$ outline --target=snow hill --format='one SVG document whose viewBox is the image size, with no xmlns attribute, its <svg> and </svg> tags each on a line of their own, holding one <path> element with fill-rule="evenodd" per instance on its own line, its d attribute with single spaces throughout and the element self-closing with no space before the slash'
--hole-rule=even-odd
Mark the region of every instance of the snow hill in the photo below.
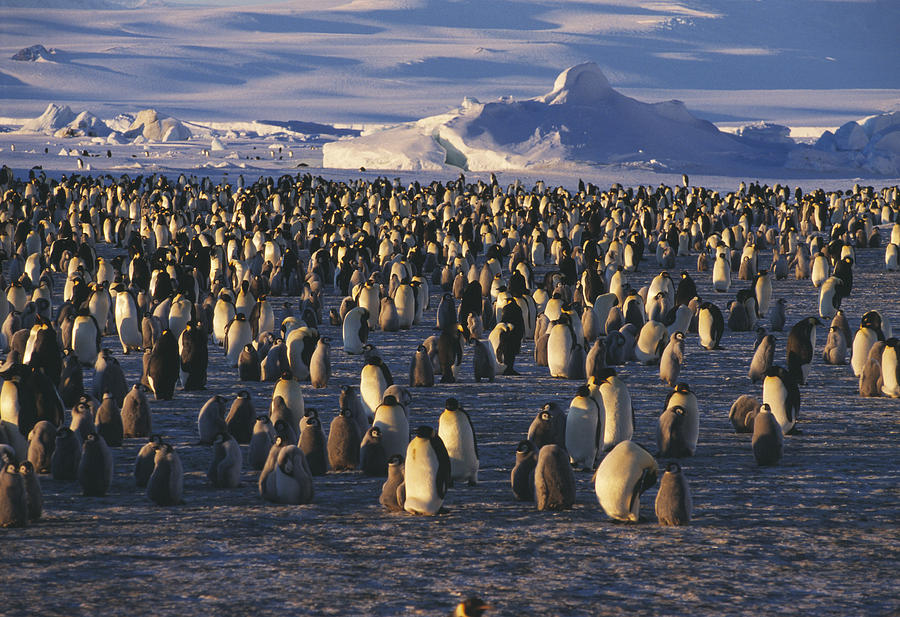
<svg viewBox="0 0 900 617">
<path fill-rule="evenodd" d="M 449 165 L 473 171 L 558 167 L 569 163 L 584 164 L 636 163 L 664 168 L 693 169 L 762 162 L 773 165 L 783 164 L 792 140 L 754 139 L 721 132 L 711 123 L 694 117 L 679 100 L 647 104 L 613 90 L 599 66 L 590 61 L 568 68 L 558 76 L 550 93 L 522 101 L 507 99 L 486 103 L 467 98 L 461 107 L 451 112 L 353 138 L 325 144 L 323 148 L 323 166 L 345 169 L 363 167 L 408 170 L 437 170 Z"/>
</svg>

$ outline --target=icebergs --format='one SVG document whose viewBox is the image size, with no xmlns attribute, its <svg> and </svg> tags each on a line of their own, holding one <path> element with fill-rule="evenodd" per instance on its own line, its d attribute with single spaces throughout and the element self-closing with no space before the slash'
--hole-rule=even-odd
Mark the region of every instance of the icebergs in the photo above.
<svg viewBox="0 0 900 617">
<path fill-rule="evenodd" d="M 125 132 L 125 136 L 132 139 L 141 136 L 144 140 L 154 142 L 184 141 L 191 137 L 191 131 L 180 121 L 172 117 L 160 117 L 156 109 L 147 109 L 139 112 L 130 126 Z"/>
<path fill-rule="evenodd" d="M 900 111 L 871 116 L 860 121 L 847 122 L 833 133 L 825 131 L 813 147 L 812 152 L 800 150 L 791 153 L 789 167 L 811 167 L 815 169 L 828 170 L 847 168 L 888 176 L 900 175 Z"/>
<path fill-rule="evenodd" d="M 76 115 L 68 106 L 50 103 L 42 115 L 25 121 L 18 132 L 52 135 L 56 137 L 111 137 L 110 143 L 122 143 L 123 139 L 127 141 L 156 142 L 181 141 L 189 139 L 193 133 L 180 120 L 170 117 L 161 117 L 155 109 L 142 110 L 133 118 L 127 115 L 121 115 L 110 121 L 111 127 L 89 111 L 82 111 Z"/>
<path fill-rule="evenodd" d="M 37 44 L 32 46 L 21 49 L 10 58 L 15 61 L 28 61 L 32 62 L 45 61 L 51 61 L 53 56 L 57 51 L 51 47 L 50 51 L 41 44 Z"/>
<path fill-rule="evenodd" d="M 545 168 L 568 164 L 628 164 L 649 162 L 680 167 L 720 167 L 725 161 L 756 160 L 770 156 L 775 165 L 783 163 L 784 146 L 764 140 L 748 140 L 721 132 L 712 124 L 694 117 L 679 100 L 650 104 L 625 96 L 613 89 L 598 65 L 589 62 L 568 68 L 557 77 L 551 91 L 542 96 L 525 100 L 502 99 L 486 104 L 467 98 L 461 107 L 450 112 L 358 137 L 325 144 L 323 148 L 323 166 L 337 168 L 366 168 L 412 170 L 430 170 L 450 166 L 476 171 L 512 169 Z"/>
<path fill-rule="evenodd" d="M 36 133 L 52 135 L 59 137 L 104 137 L 110 134 L 110 130 L 103 121 L 89 112 L 83 111 L 76 115 L 68 106 L 50 103 L 42 115 L 36 118 L 25 121 L 20 129 L 21 133 Z"/>
</svg>

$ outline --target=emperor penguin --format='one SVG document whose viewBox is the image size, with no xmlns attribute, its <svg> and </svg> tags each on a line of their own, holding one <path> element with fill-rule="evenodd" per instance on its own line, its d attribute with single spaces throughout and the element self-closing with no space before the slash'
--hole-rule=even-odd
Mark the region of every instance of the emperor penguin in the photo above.
<svg viewBox="0 0 900 617">
<path fill-rule="evenodd" d="M 769 312 L 772 294 L 772 286 L 771 277 L 767 269 L 760 269 L 757 273 L 753 286 L 756 299 L 757 309 L 757 317 L 761 318 Z"/>
<path fill-rule="evenodd" d="M 576 483 L 575 478 L 566 449 L 556 444 L 550 444 L 542 447 L 538 454 L 534 474 L 534 492 L 537 509 L 543 511 L 557 511 L 569 509 L 574 505 L 576 498 Z"/>
<path fill-rule="evenodd" d="M 51 475 L 54 480 L 59 481 L 73 482 L 77 480 L 77 472 L 79 468 L 82 449 L 80 436 L 67 427 L 58 428 L 55 445 L 51 459 Z"/>
<path fill-rule="evenodd" d="M 225 330 L 224 348 L 227 365 L 231 367 L 237 367 L 239 357 L 245 345 L 249 344 L 253 341 L 252 330 L 243 313 L 237 313 L 233 319 L 228 324 Z"/>
<path fill-rule="evenodd" d="M 45 474 L 51 472 L 51 461 L 56 442 L 57 427 L 47 420 L 43 420 L 36 423 L 28 435 L 27 460 L 31 462 L 35 470 L 40 474 Z"/>
<path fill-rule="evenodd" d="M 536 466 L 538 458 L 538 453 L 533 443 L 527 439 L 519 442 L 516 451 L 516 462 L 511 474 L 511 482 L 514 498 L 518 501 L 533 501 L 535 485 L 534 476 Z"/>
<path fill-rule="evenodd" d="M 462 361 L 463 351 L 463 330 L 461 325 L 457 324 L 450 329 L 443 331 L 438 338 L 438 357 L 440 365 L 441 375 L 441 383 L 455 383 L 459 367 Z"/>
<path fill-rule="evenodd" d="M 396 454 L 405 454 L 409 440 L 409 423 L 407 415 L 403 407 L 393 395 L 387 395 L 381 403 L 376 408 L 372 426 L 380 429 L 382 442 L 387 458 Z"/>
<path fill-rule="evenodd" d="M 147 371 L 148 385 L 153 390 L 156 400 L 171 400 L 174 395 L 175 385 L 179 376 L 180 359 L 174 334 L 166 328 L 162 333 L 150 352 Z"/>
<path fill-rule="evenodd" d="M 78 309 L 72 329 L 72 348 L 80 363 L 85 366 L 93 366 L 100 351 L 101 330 L 96 320 L 87 309 Z"/>
<path fill-rule="evenodd" d="M 23 480 L 26 491 L 26 503 L 29 521 L 34 522 L 40 519 L 42 515 L 43 499 L 41 488 L 40 481 L 31 462 L 26 459 L 19 464 L 18 471 Z"/>
<path fill-rule="evenodd" d="M 823 353 L 823 359 L 827 365 L 841 365 L 846 364 L 847 344 L 843 332 L 839 326 L 831 325 L 829 329 L 828 335 Z"/>
<path fill-rule="evenodd" d="M 602 378 L 599 382 L 599 389 L 605 411 L 603 424 L 604 428 L 603 449 L 606 452 L 610 451 L 615 445 L 632 437 L 634 428 L 634 412 L 630 393 L 626 384 L 616 375 L 615 370 L 610 368 L 605 371 Z"/>
<path fill-rule="evenodd" d="M 156 452 L 164 442 L 159 435 L 152 435 L 146 444 L 141 447 L 135 459 L 133 474 L 135 479 L 136 486 L 140 488 L 145 488 L 153 471 Z"/>
<path fill-rule="evenodd" d="M 878 397 L 882 395 L 883 380 L 882 371 L 882 356 L 886 346 L 885 341 L 877 341 L 871 347 L 866 361 L 862 371 L 859 377 L 858 386 L 860 397 Z"/>
<path fill-rule="evenodd" d="M 591 396 L 588 386 L 583 385 L 578 388 L 566 414 L 565 447 L 569 455 L 571 465 L 586 471 L 593 471 L 600 449 L 604 432 L 603 421 L 605 417 L 601 417 L 601 411 L 597 403 Z"/>
<path fill-rule="evenodd" d="M 661 380 L 666 383 L 671 387 L 677 383 L 680 372 L 684 362 L 684 333 L 680 331 L 676 331 L 671 337 L 662 354 L 660 361 L 659 375 Z"/>
<path fill-rule="evenodd" d="M 330 424 L 327 443 L 328 462 L 333 471 L 349 471 L 357 469 L 359 465 L 360 443 L 362 438 L 352 411 L 348 408 L 343 408 L 335 417 Z"/>
<path fill-rule="evenodd" d="M 478 477 L 479 461 L 476 434 L 469 415 L 455 398 L 448 398 L 445 403 L 445 409 L 439 417 L 438 435 L 443 442 L 449 456 L 451 467 L 451 481 L 466 481 L 469 486 L 476 486 Z"/>
<path fill-rule="evenodd" d="M 663 411 L 658 420 L 657 438 L 658 456 L 662 458 L 681 458 L 693 456 L 693 451 L 688 440 L 688 419 L 684 408 L 678 405 L 674 405 Z"/>
<path fill-rule="evenodd" d="M 763 382 L 762 404 L 768 404 L 775 418 L 781 426 L 783 434 L 790 434 L 795 431 L 795 426 L 798 419 L 800 403 L 800 394 L 797 380 L 792 373 L 776 365 L 770 368 Z"/>
<path fill-rule="evenodd" d="M 371 356 L 361 370 L 359 393 L 360 392 L 363 411 L 370 420 L 374 417 L 375 409 L 381 404 L 384 392 L 388 386 L 392 385 L 393 380 L 389 379 L 383 362 L 379 356 Z"/>
<path fill-rule="evenodd" d="M 316 344 L 315 349 L 311 357 L 309 369 L 311 384 L 316 389 L 326 388 L 331 375 L 330 348 L 330 341 L 329 337 L 320 337 Z"/>
<path fill-rule="evenodd" d="M 885 347 L 881 356 L 882 380 L 882 393 L 886 396 L 892 398 L 900 398 L 900 340 L 892 337 L 885 341 Z"/>
<path fill-rule="evenodd" d="M 698 316 L 698 332 L 701 346 L 708 350 L 718 349 L 724 329 L 724 319 L 721 312 L 717 306 L 710 302 L 704 302 L 700 304 Z"/>
<path fill-rule="evenodd" d="M 671 461 L 667 466 L 660 481 L 660 485 L 655 502 L 655 512 L 660 526 L 681 526 L 689 524 L 692 516 L 693 508 L 692 494 L 689 483 L 679 464 Z"/>
<path fill-rule="evenodd" d="M 382 433 L 379 427 L 372 426 L 368 428 L 360 445 L 360 468 L 365 476 L 386 476 L 388 472 L 388 460 L 382 440 Z"/>
<path fill-rule="evenodd" d="M 881 321 L 877 313 L 871 311 L 862 316 L 859 329 L 854 336 L 852 347 L 851 362 L 851 366 L 855 376 L 860 376 L 865 366 L 869 356 L 869 352 L 873 345 L 878 341 L 883 341 L 885 337 L 881 327 Z"/>
<path fill-rule="evenodd" d="M 397 310 L 400 329 L 407 330 L 412 327 L 417 311 L 417 305 L 415 293 L 412 285 L 405 283 L 401 283 L 397 288 L 393 296 L 393 299 Z"/>
<path fill-rule="evenodd" d="M 753 423 L 752 448 L 758 466 L 768 466 L 777 464 L 783 454 L 783 432 L 780 424 L 776 419 L 767 403 L 763 403 L 755 417 Z"/>
<path fill-rule="evenodd" d="M 115 305 L 115 318 L 118 335 L 125 354 L 134 351 L 140 350 L 142 346 L 142 335 L 140 325 L 140 316 L 134 296 L 130 291 L 123 288 L 116 294 Z"/>
<path fill-rule="evenodd" d="M 551 377 L 570 379 L 584 379 L 584 362 L 581 363 L 580 372 L 573 361 L 574 349 L 578 343 L 575 331 L 567 311 L 563 311 L 551 327 L 547 344 L 547 359 Z"/>
<path fill-rule="evenodd" d="M 726 251 L 720 248 L 717 252 L 713 268 L 713 278 L 712 276 L 713 289 L 717 292 L 727 292 L 731 285 L 731 267 L 730 260 L 727 255 Z"/>
<path fill-rule="evenodd" d="M 770 334 L 765 335 L 757 346 L 751 361 L 748 376 L 753 384 L 758 383 L 764 379 L 767 371 L 773 364 L 775 351 L 776 337 Z"/>
<path fill-rule="evenodd" d="M 95 421 L 96 432 L 101 435 L 110 447 L 118 447 L 122 445 L 123 437 L 123 425 L 119 406 L 115 399 L 110 393 L 103 394 L 103 399 L 97 410 Z"/>
<path fill-rule="evenodd" d="M 339 397 L 339 409 L 349 409 L 357 425 L 361 438 L 365 436 L 370 424 L 355 387 L 350 385 L 341 386 Z"/>
<path fill-rule="evenodd" d="M 272 397 L 272 409 L 274 410 L 276 399 L 280 397 L 283 403 L 289 412 L 290 417 L 285 419 L 289 422 L 294 429 L 299 431 L 300 423 L 305 414 L 305 402 L 301 386 L 299 382 L 289 371 L 285 371 L 275 385 Z M 276 419 L 272 417 L 273 425 Z"/>
<path fill-rule="evenodd" d="M 434 385 L 434 372 L 432 363 L 425 346 L 420 344 L 415 352 L 410 364 L 409 381 L 411 387 L 430 387 Z"/>
<path fill-rule="evenodd" d="M 301 432 L 298 444 L 303 451 L 311 472 L 315 476 L 326 475 L 328 468 L 327 443 L 323 428 L 317 412 L 314 408 L 308 408 L 301 424 Z"/>
<path fill-rule="evenodd" d="M 388 471 L 387 478 L 383 484 L 379 502 L 391 512 L 402 512 L 404 509 L 405 498 L 404 473 L 404 468 L 403 457 L 400 455 L 394 455 L 388 461 Z"/>
<path fill-rule="evenodd" d="M 221 292 L 214 306 L 213 313 L 213 339 L 217 345 L 221 346 L 225 345 L 227 325 L 234 319 L 236 313 L 235 307 L 231 295 L 227 292 Z"/>
<path fill-rule="evenodd" d="M 438 513 L 442 505 L 448 488 L 451 482 L 451 467 L 449 455 L 441 439 L 431 426 L 419 426 L 415 433 L 415 437 L 408 445 L 405 458 L 405 498 L 404 509 L 408 512 L 415 514 L 434 515 Z"/>
<path fill-rule="evenodd" d="M 885 250 L 884 262 L 886 271 L 896 271 L 900 270 L 900 246 L 893 243 L 887 243 Z"/>
<path fill-rule="evenodd" d="M 183 503 L 183 488 L 184 476 L 183 467 L 179 456 L 170 444 L 163 443 L 155 450 L 154 467 L 147 484 L 146 494 L 149 499 L 160 506 L 171 506 Z"/>
<path fill-rule="evenodd" d="M 691 453 L 687 456 L 692 456 L 696 449 L 699 437 L 700 416 L 699 411 L 698 400 L 695 394 L 687 383 L 682 382 L 677 384 L 668 395 L 664 404 L 664 409 L 669 409 L 673 407 L 682 407 L 684 414 L 684 436 L 686 449 Z"/>
<path fill-rule="evenodd" d="M 123 434 L 125 438 L 140 437 L 148 437 L 152 431 L 152 420 L 148 401 L 145 394 L 146 386 L 137 382 L 126 395 L 120 412 L 123 426 Z"/>
<path fill-rule="evenodd" d="M 11 461 L 0 466 L 0 527 L 26 527 L 29 522 L 27 496 L 25 483 L 17 465 Z"/>
<path fill-rule="evenodd" d="M 658 471 L 658 466 L 652 455 L 633 441 L 625 440 L 616 445 L 602 460 L 594 476 L 594 487 L 600 506 L 611 519 L 627 522 L 638 522 L 640 517 L 640 495 L 656 483 Z"/>
<path fill-rule="evenodd" d="M 770 308 L 769 319 L 770 326 L 773 331 L 783 331 L 786 320 L 786 314 L 785 310 L 786 302 L 783 298 L 778 298 Z"/>
<path fill-rule="evenodd" d="M 807 380 L 814 352 L 816 333 L 816 325 L 822 325 L 817 317 L 809 317 L 800 321 L 791 328 L 787 342 L 787 370 L 795 375 L 801 385 L 805 385 Z"/>
<path fill-rule="evenodd" d="M 242 463 L 242 457 L 239 444 L 227 432 L 223 431 L 216 435 L 212 444 L 213 450 L 211 461 L 207 473 L 207 477 L 215 488 L 237 488 L 240 484 L 240 479 Z"/>
<path fill-rule="evenodd" d="M 111 486 L 113 473 L 113 459 L 111 451 L 102 436 L 95 432 L 91 432 L 85 438 L 82 448 L 81 456 L 77 470 L 78 481 L 85 496 L 105 496 Z"/>
<path fill-rule="evenodd" d="M 265 364 L 260 362 L 258 352 L 253 344 L 246 344 L 237 359 L 238 375 L 239 381 L 270 381 L 275 379 L 282 371 L 282 367 L 278 366 L 270 372 L 273 374 L 264 374 L 264 368 L 268 368 Z M 274 356 L 273 350 L 270 350 L 270 355 Z M 266 359 L 268 362 L 269 356 Z"/>
<path fill-rule="evenodd" d="M 282 504 L 298 505 L 311 503 L 314 496 L 313 480 L 308 463 L 302 449 L 294 445 L 287 445 L 277 450 L 277 455 L 272 466 L 267 465 L 259 477 L 259 488 L 261 497 L 271 502 Z"/>
<path fill-rule="evenodd" d="M 215 395 L 208 399 L 199 412 L 197 422 L 199 438 L 199 444 L 204 445 L 212 445 L 216 437 L 226 429 L 225 414 L 225 398 L 220 395 Z"/>
<path fill-rule="evenodd" d="M 663 352 L 668 342 L 668 332 L 666 327 L 661 322 L 648 320 L 641 328 L 635 347 L 635 353 L 637 360 L 643 364 L 650 365 L 659 363 Z"/>
<path fill-rule="evenodd" d="M 838 309 L 845 294 L 844 290 L 843 283 L 839 278 L 832 276 L 826 279 L 821 286 L 820 290 L 818 308 L 820 318 L 832 318 Z"/>
<path fill-rule="evenodd" d="M 380 307 L 378 323 L 378 327 L 384 332 L 396 332 L 400 330 L 400 318 L 395 304 L 392 298 L 386 296 L 381 298 L 380 303 Z"/>
<path fill-rule="evenodd" d="M 186 321 L 180 336 L 180 376 L 182 387 L 185 391 L 200 390 L 205 389 L 207 380 L 208 358 L 207 334 L 204 327 L 197 321 Z"/>
<path fill-rule="evenodd" d="M 252 436 L 256 419 L 256 412 L 249 391 L 245 390 L 240 390 L 231 405 L 228 413 L 225 419 L 225 425 L 227 430 L 236 440 L 240 444 L 246 444 L 250 443 Z"/>
<path fill-rule="evenodd" d="M 549 402 L 544 404 L 531 423 L 526 438 L 534 445 L 535 457 L 543 446 L 552 443 L 565 447 L 567 419 L 567 414 L 559 405 L 553 402 Z"/>
<path fill-rule="evenodd" d="M 748 395 L 740 395 L 732 405 L 729 412 L 729 420 L 737 433 L 752 433 L 755 416 L 758 412 L 760 405 L 759 401 L 755 397 Z"/>
<path fill-rule="evenodd" d="M 248 460 L 251 468 L 255 470 L 262 470 L 270 450 L 275 441 L 276 437 L 274 429 L 268 416 L 261 415 L 257 417 L 253 427 L 253 432 L 251 436 L 248 451 Z"/>
</svg>

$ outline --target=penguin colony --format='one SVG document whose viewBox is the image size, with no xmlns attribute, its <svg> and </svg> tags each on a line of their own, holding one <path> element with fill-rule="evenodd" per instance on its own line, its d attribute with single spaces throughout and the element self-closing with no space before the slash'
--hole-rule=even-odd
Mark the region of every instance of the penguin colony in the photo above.
<svg viewBox="0 0 900 617">
<path fill-rule="evenodd" d="M 23 526 L 40 518 L 43 507 L 38 475 L 77 484 L 87 497 L 108 494 L 118 466 L 133 468 L 133 481 L 151 503 L 167 507 L 189 502 L 179 450 L 204 448 L 206 482 L 218 489 L 256 490 L 263 500 L 281 504 L 315 503 L 315 477 L 340 471 L 387 479 L 366 499 L 398 512 L 438 515 L 451 488 L 462 494 L 479 480 L 478 391 L 534 370 L 568 382 L 516 418 L 523 432 L 507 436 L 511 491 L 497 497 L 535 503 L 538 511 L 572 508 L 580 475 L 590 472 L 597 505 L 614 521 L 641 522 L 641 494 L 659 483 L 654 510 L 661 525 L 686 525 L 694 515 L 688 468 L 714 413 L 690 386 L 691 367 L 713 363 L 734 332 L 757 331 L 757 346 L 747 350 L 748 378 L 728 417 L 736 432 L 753 434 L 739 456 L 760 466 L 778 465 L 807 420 L 800 413 L 803 391 L 815 383 L 818 364 L 843 365 L 859 380 L 859 395 L 900 398 L 900 348 L 883 305 L 851 318 L 840 307 L 852 293 L 857 251 L 885 248 L 885 271 L 895 273 L 900 232 L 898 189 L 855 188 L 843 194 L 744 184 L 726 195 L 691 185 L 601 189 L 581 183 L 577 190 L 480 181 L 402 185 L 384 180 L 337 183 L 306 175 L 216 185 L 208 179 L 153 176 L 15 180 L 7 169 L 2 187 L 0 341 L 2 347 L 0 525 Z M 210 358 L 227 367 L 235 391 L 213 393 L 187 422 L 196 422 L 196 442 L 177 444 L 154 430 L 153 403 L 207 388 Z M 658 379 L 672 389 L 655 411 L 655 446 L 638 444 L 629 365 L 658 366 Z M 808 306 L 789 307 L 796 320 L 785 337 L 786 307 L 778 286 L 789 274 L 813 283 Z M 405 363 L 390 367 L 377 346 L 389 346 L 393 335 L 434 328 L 407 350 Z M 443 411 L 416 406 L 418 388 L 447 391 Z M 144 355 L 140 374 L 123 371 L 119 353 Z M 675 257 L 697 257 L 697 282 L 688 271 L 674 272 Z M 330 399 L 329 409 L 315 410 L 305 402 L 314 388 Z M 133 439 L 146 440 L 133 464 L 122 452 Z M 357 365 L 354 373 L 332 371 L 338 353 Z M 817 332 L 828 335 L 823 352 L 817 352 Z M 475 389 L 453 388 L 467 380 Z"/>
</svg>

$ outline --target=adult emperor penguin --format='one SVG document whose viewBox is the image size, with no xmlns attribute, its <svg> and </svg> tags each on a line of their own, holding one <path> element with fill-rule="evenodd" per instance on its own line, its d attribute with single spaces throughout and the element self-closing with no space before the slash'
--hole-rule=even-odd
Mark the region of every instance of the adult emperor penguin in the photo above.
<svg viewBox="0 0 900 617">
<path fill-rule="evenodd" d="M 724 329 L 725 322 L 722 313 L 716 305 L 710 302 L 704 302 L 700 304 L 698 316 L 698 332 L 701 346 L 708 350 L 718 349 Z"/>
<path fill-rule="evenodd" d="M 717 292 L 727 292 L 731 285 L 731 265 L 725 249 L 720 248 L 717 252 L 713 268 L 713 275 L 712 279 L 713 289 Z"/>
<path fill-rule="evenodd" d="M 635 348 L 635 354 L 637 359 L 640 363 L 650 365 L 659 363 L 662 354 L 668 341 L 668 331 L 664 324 L 658 321 L 648 320 L 642 327 L 639 333 Z"/>
<path fill-rule="evenodd" d="M 638 522 L 640 515 L 640 495 L 657 482 L 658 466 L 652 455 L 633 441 L 627 440 L 621 442 L 606 455 L 598 467 L 594 477 L 595 493 L 604 512 L 612 519 L 627 522 Z"/>
<path fill-rule="evenodd" d="M 852 347 L 851 364 L 854 373 L 857 377 L 861 375 L 869 356 L 869 351 L 876 341 L 883 341 L 885 338 L 882 328 L 882 323 L 878 314 L 874 311 L 868 311 L 861 319 L 860 327 L 854 336 Z"/>
<path fill-rule="evenodd" d="M 466 481 L 469 486 L 476 486 L 478 477 L 479 460 L 476 434 L 469 415 L 455 398 L 448 398 L 445 403 L 445 409 L 439 417 L 438 435 L 443 442 L 449 456 L 451 467 L 451 481 Z"/>
<path fill-rule="evenodd" d="M 671 387 L 677 383 L 681 368 L 684 363 L 684 333 L 680 331 L 676 331 L 671 337 L 662 354 L 660 361 L 659 375 L 661 380 L 665 382 Z"/>
<path fill-rule="evenodd" d="M 402 455 L 395 455 L 388 460 L 388 474 L 387 478 L 383 484 L 379 502 L 391 512 L 400 512 L 404 511 L 405 496 L 404 475 L 404 464 Z"/>
<path fill-rule="evenodd" d="M 156 400 L 169 400 L 173 398 L 176 383 L 178 379 L 180 360 L 177 343 L 173 333 L 166 328 L 162 333 L 150 353 L 147 371 L 148 385 L 153 390 Z"/>
<path fill-rule="evenodd" d="M 833 365 L 841 365 L 846 364 L 847 344 L 842 329 L 838 326 L 831 325 L 829 329 L 828 335 L 823 353 L 823 359 L 826 364 Z"/>
<path fill-rule="evenodd" d="M 370 331 L 369 320 L 370 313 L 366 308 L 359 306 L 349 310 L 344 319 L 342 327 L 343 347 L 345 353 L 352 354 L 359 354 L 363 353 L 363 348 L 367 342 L 369 331 Z"/>
<path fill-rule="evenodd" d="M 781 426 L 783 434 L 790 434 L 796 430 L 795 425 L 798 419 L 800 404 L 800 394 L 797 380 L 792 373 L 777 365 L 770 368 L 763 382 L 762 404 L 768 404 L 775 418 Z"/>
<path fill-rule="evenodd" d="M 416 514 L 434 515 L 439 512 L 451 480 L 451 467 L 449 455 L 441 439 L 431 426 L 419 426 L 416 431 L 415 436 L 406 449 L 405 464 L 405 490 L 406 494 L 404 509 L 408 512 Z"/>
<path fill-rule="evenodd" d="M 250 443 L 252 436 L 256 419 L 256 412 L 249 391 L 245 390 L 240 390 L 233 402 L 225 419 L 225 424 L 228 431 L 240 444 L 246 444 Z"/>
<path fill-rule="evenodd" d="M 212 444 L 213 450 L 211 462 L 207 472 L 207 477 L 215 488 L 234 488 L 239 487 L 242 463 L 242 456 L 239 444 L 228 433 L 223 431 L 216 435 Z"/>
<path fill-rule="evenodd" d="M 519 442 L 516 451 L 516 462 L 511 474 L 511 484 L 514 497 L 517 501 L 533 501 L 535 488 L 534 475 L 538 457 L 537 451 L 533 443 L 527 439 Z"/>
<path fill-rule="evenodd" d="M 225 345 L 227 325 L 234 319 L 236 312 L 232 297 L 228 292 L 221 292 L 214 306 L 213 313 L 213 336 L 215 343 L 221 346 Z"/>
<path fill-rule="evenodd" d="M 773 364 L 775 351 L 776 337 L 770 334 L 765 335 L 757 346 L 751 361 L 748 376 L 753 384 L 757 383 L 763 380 L 768 370 Z"/>
<path fill-rule="evenodd" d="M 567 311 L 563 311 L 559 317 L 551 326 L 547 343 L 547 360 L 551 376 L 566 379 L 584 379 L 584 361 L 580 365 L 580 373 L 573 359 L 574 349 L 577 344 L 576 334 Z"/>
<path fill-rule="evenodd" d="M 394 382 L 389 377 L 382 359 L 376 355 L 372 355 L 366 362 L 361 371 L 360 382 L 360 392 L 363 410 L 370 420 L 374 417 L 375 409 L 381 404 L 384 391 Z"/>
<path fill-rule="evenodd" d="M 576 498 L 576 483 L 574 474 L 566 449 L 558 445 L 550 444 L 542 447 L 538 454 L 536 466 L 534 472 L 534 492 L 537 509 L 543 511 L 556 511 L 569 509 L 574 505 Z"/>
<path fill-rule="evenodd" d="M 76 314 L 72 330 L 72 348 L 80 363 L 85 366 L 93 366 L 100 350 L 101 331 L 96 320 L 87 309 L 79 309 Z"/>
<path fill-rule="evenodd" d="M 227 365 L 231 367 L 237 367 L 240 354 L 245 345 L 251 343 L 253 339 L 250 325 L 243 313 L 237 313 L 225 329 L 225 333 L 224 348 Z"/>
<path fill-rule="evenodd" d="M 207 380 L 208 356 L 207 334 L 204 327 L 197 321 L 187 321 L 181 333 L 180 342 L 180 377 L 183 390 L 188 391 L 205 389 Z"/>
<path fill-rule="evenodd" d="M 455 383 L 459 367 L 462 361 L 463 351 L 463 329 L 461 325 L 455 324 L 448 330 L 443 331 L 438 338 L 438 357 L 440 365 L 441 375 L 441 383 Z"/>
<path fill-rule="evenodd" d="M 348 408 L 343 408 L 335 417 L 330 424 L 327 443 L 327 450 L 329 463 L 333 471 L 349 471 L 357 469 L 359 465 L 360 443 L 362 438 L 352 411 Z"/>
<path fill-rule="evenodd" d="M 770 306 L 772 294 L 772 287 L 771 276 L 768 270 L 764 269 L 760 269 L 757 273 L 753 286 L 756 299 L 757 309 L 757 317 L 761 318 L 768 314 Z"/>
<path fill-rule="evenodd" d="M 102 436 L 95 432 L 91 432 L 86 437 L 82 446 L 82 451 L 77 473 L 78 481 L 85 496 L 105 496 L 111 486 L 113 473 L 113 459 L 111 451 Z"/>
<path fill-rule="evenodd" d="M 155 450 L 154 467 L 147 484 L 146 494 L 149 499 L 158 505 L 163 506 L 180 505 L 183 501 L 183 467 L 179 456 L 170 444 L 164 443 Z"/>
<path fill-rule="evenodd" d="M 678 463 L 673 462 L 668 464 L 660 481 L 660 485 L 655 502 L 655 511 L 659 524 L 663 526 L 681 526 L 689 524 L 693 509 L 692 493 L 687 479 Z"/>
<path fill-rule="evenodd" d="M 142 337 L 140 319 L 141 319 L 134 296 L 131 291 L 123 288 L 116 293 L 115 306 L 115 318 L 118 335 L 125 354 L 134 351 L 140 350 L 142 345 Z"/>
<path fill-rule="evenodd" d="M 688 421 L 684 407 L 673 405 L 664 410 L 658 419 L 657 438 L 658 456 L 662 458 L 682 458 L 692 456 L 693 450 L 688 441 Z"/>
<path fill-rule="evenodd" d="M 0 527 L 26 527 L 29 521 L 26 488 L 24 480 L 16 464 L 11 461 L 0 465 Z"/>
<path fill-rule="evenodd" d="M 297 505 L 311 503 L 314 495 L 313 479 L 304 453 L 298 446 L 287 445 L 277 450 L 277 455 L 272 466 L 267 465 L 259 477 L 259 488 L 261 497 L 275 503 Z"/>
<path fill-rule="evenodd" d="M 373 425 L 381 430 L 381 439 L 387 458 L 396 454 L 405 454 L 409 440 L 409 423 L 407 415 L 403 407 L 393 395 L 387 395 L 375 410 Z"/>
<path fill-rule="evenodd" d="M 900 398 L 900 340 L 892 337 L 885 341 L 885 347 L 881 356 L 882 378 L 882 393 L 891 398 Z"/>
<path fill-rule="evenodd" d="M 596 463 L 603 437 L 603 423 L 605 416 L 601 418 L 601 411 L 597 403 L 591 396 L 590 389 L 585 384 L 577 389 L 575 396 L 571 402 L 566 415 L 565 446 L 572 466 L 577 467 L 585 471 L 592 471 Z"/>
<path fill-rule="evenodd" d="M 315 388 L 319 389 L 327 387 L 331 374 L 330 349 L 330 341 L 329 337 L 320 337 L 318 341 L 311 357 L 309 369 L 311 385 Z"/>
<path fill-rule="evenodd" d="M 758 465 L 763 466 L 775 465 L 783 456 L 783 432 L 780 424 L 776 419 L 767 403 L 763 403 L 755 417 L 753 424 L 752 447 L 754 455 Z"/>
<path fill-rule="evenodd" d="M 809 317 L 800 321 L 791 328 L 787 342 L 787 368 L 796 378 L 800 384 L 805 385 L 814 353 L 816 333 L 816 325 L 822 325 L 817 317 Z"/>
<path fill-rule="evenodd" d="M 607 452 L 620 442 L 631 439 L 634 428 L 634 413 L 630 393 L 626 384 L 616 374 L 614 369 L 610 368 L 604 371 L 599 382 L 599 389 L 605 411 L 603 424 L 604 428 L 603 450 Z"/>
</svg>

